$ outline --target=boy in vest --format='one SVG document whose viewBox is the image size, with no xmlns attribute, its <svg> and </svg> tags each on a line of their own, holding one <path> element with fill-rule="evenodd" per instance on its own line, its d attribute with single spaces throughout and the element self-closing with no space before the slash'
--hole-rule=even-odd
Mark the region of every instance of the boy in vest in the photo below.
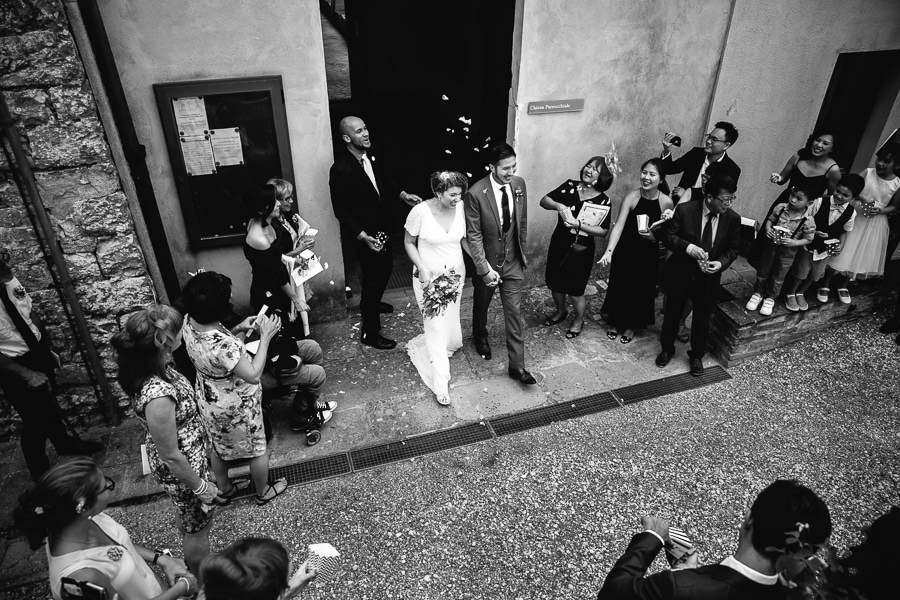
<svg viewBox="0 0 900 600">
<path fill-rule="evenodd" d="M 821 279 L 830 260 L 841 253 L 847 232 L 852 230 L 855 218 L 855 208 L 849 203 L 861 193 L 864 187 L 864 179 L 856 174 L 847 174 L 842 177 L 832 196 L 826 195 L 814 201 L 809 211 L 814 217 L 816 232 L 812 243 L 797 254 L 784 287 L 786 308 L 791 311 L 806 311 L 809 307 L 804 294 L 813 283 Z M 827 294 L 824 299 L 819 297 L 820 302 L 827 302 Z"/>
</svg>

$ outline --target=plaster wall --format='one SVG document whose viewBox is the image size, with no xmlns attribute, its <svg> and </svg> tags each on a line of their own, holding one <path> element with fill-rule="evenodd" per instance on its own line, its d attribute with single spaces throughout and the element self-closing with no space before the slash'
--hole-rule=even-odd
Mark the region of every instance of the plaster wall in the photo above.
<svg viewBox="0 0 900 600">
<path fill-rule="evenodd" d="M 509 132 L 518 152 L 519 174 L 525 178 L 529 188 L 529 284 L 542 283 L 547 243 L 557 220 L 555 214 L 538 208 L 537 201 L 567 178 L 575 178 L 588 157 L 606 152 L 614 142 L 624 170 L 608 193 L 616 208 L 626 193 L 635 187 L 641 162 L 660 153 L 660 141 L 665 131 L 678 131 L 684 139 L 683 151 L 701 142 L 715 80 L 716 69 L 728 23 L 730 2 L 723 0 L 639 0 L 573 0 L 563 3 L 524 0 L 521 4 L 521 60 L 511 110 L 516 111 L 514 131 Z M 585 98 L 585 106 L 582 112 L 527 115 L 527 103 L 534 100 Z"/>
<path fill-rule="evenodd" d="M 742 168 L 737 210 L 746 216 L 760 219 L 781 189 L 768 182 L 769 173 L 780 170 L 792 153 L 802 146 L 815 124 L 839 53 L 900 49 L 900 4 L 894 0 L 791 0 L 780 1 L 736 0 L 733 22 L 724 53 L 719 81 L 713 102 L 711 120 L 726 119 L 735 123 L 742 135 L 730 153 Z M 886 127 L 888 133 L 900 124 L 889 119 Z"/>
<path fill-rule="evenodd" d="M 227 12 L 219 0 L 153 0 L 99 0 L 99 5 L 139 137 L 148 150 L 148 165 L 163 222 L 167 225 L 169 246 L 182 284 L 198 266 L 227 274 L 234 282 L 234 303 L 239 308 L 249 303 L 250 268 L 239 246 L 194 251 L 190 249 L 152 87 L 156 83 L 266 75 L 282 76 L 295 180 L 302 216 L 319 230 L 316 251 L 330 266 L 329 272 L 310 281 L 318 298 L 313 307 L 320 317 L 333 317 L 344 310 L 344 277 L 338 224 L 333 215 L 328 188 L 328 170 L 333 161 L 323 49 L 318 2 L 290 0 L 227 3 Z"/>
</svg>

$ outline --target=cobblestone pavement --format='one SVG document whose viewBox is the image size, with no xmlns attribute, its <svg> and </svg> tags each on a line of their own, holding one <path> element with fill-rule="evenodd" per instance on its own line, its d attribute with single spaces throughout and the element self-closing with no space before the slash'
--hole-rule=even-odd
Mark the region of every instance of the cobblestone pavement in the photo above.
<svg viewBox="0 0 900 600">
<path fill-rule="evenodd" d="M 592 598 L 645 512 L 667 516 L 693 534 L 705 560 L 717 560 L 732 552 L 742 512 L 760 488 L 779 476 L 797 478 L 817 491 L 830 505 L 836 529 L 832 540 L 841 549 L 860 539 L 859 528 L 900 501 L 900 347 L 875 331 L 881 319 L 869 318 L 819 334 L 731 369 L 734 379 L 720 384 L 369 471 L 291 489 L 263 509 L 244 501 L 221 511 L 213 527 L 212 542 L 215 550 L 242 535 L 271 535 L 283 541 L 294 556 L 301 556 L 305 544 L 329 541 L 342 552 L 342 570 L 334 579 L 314 583 L 304 597 L 373 599 L 380 598 Z M 171 510 L 166 501 L 110 511 L 138 540 L 153 546 L 179 548 Z M 45 582 L 0 594 L 9 598 L 47 598 Z"/>
</svg>

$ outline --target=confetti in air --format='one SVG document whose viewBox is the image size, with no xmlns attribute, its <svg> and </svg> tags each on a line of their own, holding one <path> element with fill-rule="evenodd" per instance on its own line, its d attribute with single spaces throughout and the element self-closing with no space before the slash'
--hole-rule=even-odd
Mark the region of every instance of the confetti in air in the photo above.
<svg viewBox="0 0 900 600">
<path fill-rule="evenodd" d="M 329 268 L 329 266 L 328 262 L 325 262 L 323 266 L 325 270 Z"/>
<path fill-rule="evenodd" d="M 452 154 L 452 152 L 448 149 L 444 151 L 446 152 L 444 153 L 448 154 Z"/>
<path fill-rule="evenodd" d="M 462 128 L 463 131 L 467 132 L 469 131 L 469 127 L 467 126 Z"/>
<path fill-rule="evenodd" d="M 468 172 L 466 172 L 467 177 L 471 178 L 472 176 L 472 174 Z"/>
<path fill-rule="evenodd" d="M 447 95 L 442 95 L 442 100 L 446 101 L 450 100 L 449 99 Z"/>
</svg>

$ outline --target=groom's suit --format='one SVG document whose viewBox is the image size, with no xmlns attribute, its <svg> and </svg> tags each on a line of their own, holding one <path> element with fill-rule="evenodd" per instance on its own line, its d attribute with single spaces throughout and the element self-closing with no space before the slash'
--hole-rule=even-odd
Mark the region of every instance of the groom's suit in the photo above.
<svg viewBox="0 0 900 600">
<path fill-rule="evenodd" d="M 467 238 L 477 275 L 473 278 L 473 336 L 477 345 L 488 340 L 487 311 L 495 288 L 499 286 L 505 319 L 506 341 L 510 369 L 524 369 L 523 319 L 520 312 L 521 298 L 524 285 L 524 273 L 527 263 L 524 251 L 527 232 L 527 192 L 524 180 L 514 175 L 510 184 L 506 186 L 509 200 L 513 207 L 509 230 L 505 234 L 502 230 L 502 221 L 489 175 L 471 186 L 464 200 L 467 229 Z M 490 287 L 485 284 L 482 277 L 492 269 L 500 275 L 501 281 L 498 286 Z"/>
</svg>

